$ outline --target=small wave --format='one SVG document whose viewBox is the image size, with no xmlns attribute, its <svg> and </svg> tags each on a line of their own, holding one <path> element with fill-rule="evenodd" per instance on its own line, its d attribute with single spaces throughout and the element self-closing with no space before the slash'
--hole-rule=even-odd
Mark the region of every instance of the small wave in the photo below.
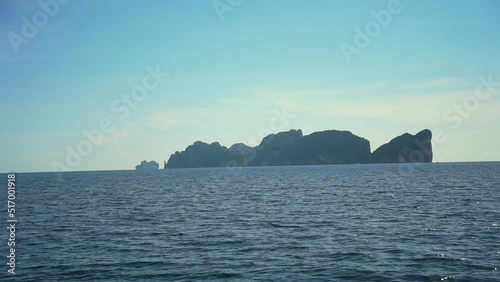
<svg viewBox="0 0 500 282">
<path fill-rule="evenodd" d="M 276 227 L 285 228 L 306 228 L 306 227 L 298 225 L 290 224 L 284 224 L 273 222 L 269 222 L 269 224 Z"/>
</svg>

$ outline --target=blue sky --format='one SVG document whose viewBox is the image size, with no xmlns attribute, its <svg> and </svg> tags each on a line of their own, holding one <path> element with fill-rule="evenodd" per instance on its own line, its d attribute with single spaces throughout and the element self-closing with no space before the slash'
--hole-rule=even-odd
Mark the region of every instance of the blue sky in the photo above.
<svg viewBox="0 0 500 282">
<path fill-rule="evenodd" d="M 500 1 L 397 1 L 299 1 L 295 0 L 189 1 L 69 1 L 65 3 L 54 0 L 30 1 L 0 1 L 0 171 L 53 171 L 55 162 L 75 170 L 131 169 L 142 160 L 155 160 L 161 164 L 173 153 L 199 140 L 207 142 L 217 141 L 226 146 L 239 142 L 250 143 L 277 129 L 270 122 L 281 114 L 287 120 L 277 128 L 283 130 L 301 128 L 305 134 L 328 129 L 348 130 L 371 141 L 372 150 L 405 132 L 416 133 L 425 127 L 440 135 L 434 138 L 435 161 L 500 161 L 498 118 L 500 114 L 500 38 L 498 34 Z M 147 67 L 168 74 L 139 102 L 122 119 L 112 104 L 124 95 L 130 95 L 149 74 Z M 81 132 L 97 129 L 103 120 L 112 122 L 113 130 L 97 139 L 90 152 L 72 166 L 66 160 L 69 151 L 89 139 Z M 366 27 L 377 26 L 365 47 L 356 44 L 357 28 L 366 34 Z M 392 15 L 383 26 L 377 22 L 372 12 Z M 357 47 L 358 52 L 346 58 L 341 44 Z M 38 29 L 34 34 L 26 33 L 27 21 Z M 391 13 L 388 6 L 398 4 L 399 13 Z"/>
</svg>

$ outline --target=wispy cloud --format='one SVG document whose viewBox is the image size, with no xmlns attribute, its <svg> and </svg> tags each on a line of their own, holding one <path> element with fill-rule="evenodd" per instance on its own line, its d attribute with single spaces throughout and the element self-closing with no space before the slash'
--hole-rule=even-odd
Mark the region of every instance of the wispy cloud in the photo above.
<svg viewBox="0 0 500 282">
<path fill-rule="evenodd" d="M 310 116 L 318 116 L 326 118 L 345 117 L 356 117 L 364 119 L 375 118 L 400 123 L 437 125 L 443 123 L 443 113 L 455 104 L 462 104 L 465 98 L 474 94 L 475 85 L 473 80 L 450 77 L 423 81 L 411 81 L 404 83 L 396 83 L 385 81 L 358 86 L 351 88 L 330 88 L 306 90 L 271 89 L 255 89 L 254 95 L 227 99 L 222 101 L 233 107 L 240 105 L 245 105 L 251 108 L 265 107 L 270 104 L 277 103 L 287 106 L 291 112 L 299 113 Z M 482 115 L 478 115 L 478 120 L 481 116 L 488 117 L 495 116 L 494 112 L 500 109 L 500 104 L 490 101 L 481 106 Z M 315 98 L 319 93 L 321 97 Z M 411 95 L 407 93 L 411 89 Z"/>
<path fill-rule="evenodd" d="M 448 78 L 444 78 L 428 80 L 423 81 L 411 82 L 401 85 L 400 89 L 424 89 L 433 88 L 454 87 L 463 86 L 467 84 L 474 83 L 476 82 L 467 79 L 453 78 L 449 77 Z"/>
<path fill-rule="evenodd" d="M 110 135 L 106 136 L 99 141 L 96 146 L 99 147 L 110 145 L 117 142 L 117 141 L 131 137 L 133 135 L 128 131 L 123 129 L 121 130 L 116 130 Z"/>
<path fill-rule="evenodd" d="M 173 112 L 157 112 L 150 114 L 144 121 L 146 125 L 157 129 L 167 129 L 180 124 L 183 122 L 183 119 L 179 119 L 179 115 Z"/>
<path fill-rule="evenodd" d="M 141 132 L 145 129 L 164 130 L 179 126 L 191 126 L 198 125 L 203 123 L 203 119 L 209 116 L 208 113 L 210 110 L 206 108 L 196 108 L 180 108 L 151 113 L 137 119 L 123 122 L 123 126 L 132 132 Z"/>
</svg>

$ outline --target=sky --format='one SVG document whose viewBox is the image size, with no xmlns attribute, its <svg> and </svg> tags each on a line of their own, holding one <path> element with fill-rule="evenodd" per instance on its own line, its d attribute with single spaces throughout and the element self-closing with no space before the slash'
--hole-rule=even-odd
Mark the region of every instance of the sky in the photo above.
<svg viewBox="0 0 500 282">
<path fill-rule="evenodd" d="M 132 169 L 143 160 L 154 160 L 161 164 L 172 154 L 199 140 L 209 143 L 217 141 L 228 147 L 239 141 L 255 147 L 266 134 L 301 128 L 305 134 L 329 129 L 348 130 L 370 141 L 372 151 L 393 138 L 406 132 L 414 134 L 426 128 L 433 132 L 434 162 L 474 161 L 500 161 L 500 126 L 500 35 L 500 2 L 493 0 L 433 1 L 419 0 L 347 1 L 319 0 L 206 0 L 90 1 L 47 0 L 35 1 L 1 0 L 0 6 L 0 172 L 33 172 L 67 170 L 109 170 Z"/>
</svg>

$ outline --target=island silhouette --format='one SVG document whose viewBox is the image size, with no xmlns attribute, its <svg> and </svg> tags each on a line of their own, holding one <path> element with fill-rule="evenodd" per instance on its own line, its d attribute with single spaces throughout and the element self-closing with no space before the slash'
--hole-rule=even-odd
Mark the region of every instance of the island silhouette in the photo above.
<svg viewBox="0 0 500 282">
<path fill-rule="evenodd" d="M 425 129 L 414 135 L 406 133 L 395 138 L 371 152 L 369 141 L 348 131 L 329 130 L 303 135 L 302 130 L 298 129 L 269 135 L 263 138 L 259 146 L 251 147 L 241 143 L 235 144 L 228 148 L 216 142 L 209 144 L 198 140 L 181 152 L 178 151 L 171 155 L 168 161 L 164 161 L 164 169 L 181 168 L 226 167 L 245 166 L 272 166 L 350 164 L 399 163 L 427 163 L 432 162 L 433 155 L 431 142 L 432 134 L 430 130 Z M 135 169 L 158 169 L 157 163 L 144 161 Z"/>
</svg>

